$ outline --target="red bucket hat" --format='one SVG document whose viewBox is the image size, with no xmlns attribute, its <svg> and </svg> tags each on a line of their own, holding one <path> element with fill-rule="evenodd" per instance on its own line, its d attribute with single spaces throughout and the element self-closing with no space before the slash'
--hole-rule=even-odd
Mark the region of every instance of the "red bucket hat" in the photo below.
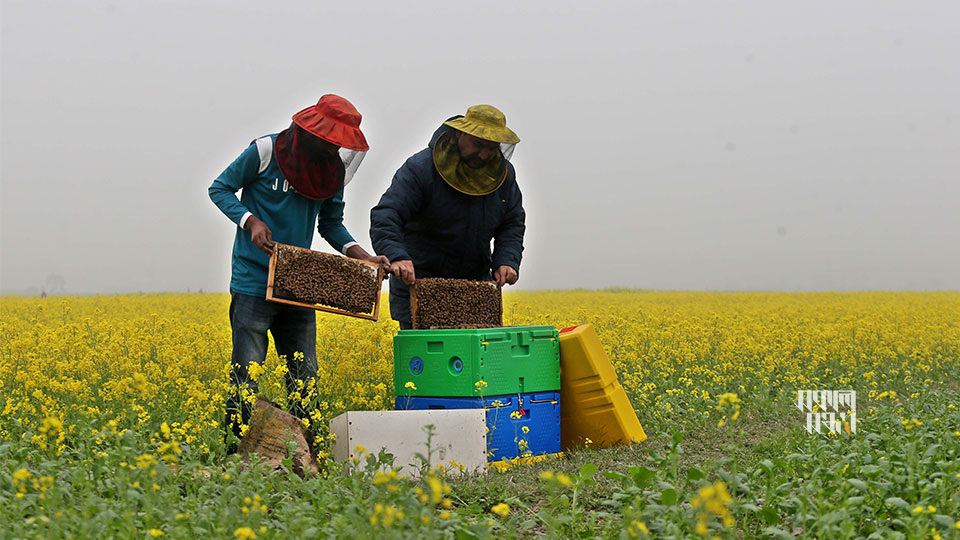
<svg viewBox="0 0 960 540">
<path fill-rule="evenodd" d="M 360 129 L 361 115 L 349 101 L 339 96 L 332 94 L 322 95 L 316 105 L 308 107 L 295 114 L 292 118 L 294 123 L 310 133 L 340 147 L 358 151 L 368 151 L 369 147 L 365 138 Z"/>
</svg>

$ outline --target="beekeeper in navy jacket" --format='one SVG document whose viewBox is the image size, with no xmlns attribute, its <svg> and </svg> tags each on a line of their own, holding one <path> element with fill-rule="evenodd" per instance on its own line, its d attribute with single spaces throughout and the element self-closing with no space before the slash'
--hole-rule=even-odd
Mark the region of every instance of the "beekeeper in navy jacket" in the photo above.
<svg viewBox="0 0 960 540">
<path fill-rule="evenodd" d="M 497 281 L 500 285 L 517 283 L 525 229 L 525 214 L 514 168 L 509 160 L 519 137 L 507 127 L 504 114 L 490 104 L 469 107 L 465 116 L 456 116 L 445 122 L 434 133 L 427 148 L 413 155 L 396 172 L 389 187 L 371 213 L 371 239 L 374 250 L 391 261 L 390 296 L 391 315 L 404 330 L 412 327 L 408 286 L 418 278 L 434 277 Z"/>
</svg>

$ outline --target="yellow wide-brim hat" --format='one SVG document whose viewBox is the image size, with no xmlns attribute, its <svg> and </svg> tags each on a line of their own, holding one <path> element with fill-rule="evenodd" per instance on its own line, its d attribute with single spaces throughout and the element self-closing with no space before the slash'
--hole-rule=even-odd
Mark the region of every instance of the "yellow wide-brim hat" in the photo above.
<svg viewBox="0 0 960 540">
<path fill-rule="evenodd" d="M 444 122 L 444 124 L 460 131 L 482 139 L 499 143 L 514 144 L 520 142 L 519 137 L 506 126 L 505 115 L 498 109 L 490 105 L 476 105 L 468 108 L 465 116 Z"/>
</svg>

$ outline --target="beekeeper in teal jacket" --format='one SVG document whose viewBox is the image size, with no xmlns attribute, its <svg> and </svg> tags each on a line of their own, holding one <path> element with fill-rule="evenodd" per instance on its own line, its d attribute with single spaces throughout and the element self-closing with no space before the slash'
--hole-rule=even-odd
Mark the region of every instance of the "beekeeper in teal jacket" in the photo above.
<svg viewBox="0 0 960 540">
<path fill-rule="evenodd" d="M 248 369 L 251 363 L 263 364 L 267 353 L 268 331 L 273 335 L 278 355 L 286 357 L 288 372 L 286 379 L 288 393 L 302 392 L 317 372 L 315 310 L 265 301 L 269 256 L 276 242 L 310 249 L 314 228 L 337 251 L 347 256 L 388 266 L 389 262 L 384 256 L 372 256 L 358 244 L 343 225 L 344 189 L 355 173 L 369 147 L 360 129 L 361 115 L 350 102 L 340 96 L 329 94 L 321 97 L 317 103 L 295 114 L 289 127 L 279 133 L 258 138 L 214 180 L 208 191 L 211 199 L 224 214 L 237 225 L 232 257 L 230 318 L 233 338 L 231 384 L 232 390 L 226 404 L 226 427 L 239 439 L 250 418 L 252 400 L 243 399 L 242 386 L 246 385 L 248 396 L 257 394 L 257 382 L 249 378 Z M 303 418 L 307 416 L 298 399 L 291 399 L 292 412 Z M 235 451 L 237 441 L 227 435 L 228 452 Z M 239 200 L 235 193 L 242 189 Z"/>
</svg>

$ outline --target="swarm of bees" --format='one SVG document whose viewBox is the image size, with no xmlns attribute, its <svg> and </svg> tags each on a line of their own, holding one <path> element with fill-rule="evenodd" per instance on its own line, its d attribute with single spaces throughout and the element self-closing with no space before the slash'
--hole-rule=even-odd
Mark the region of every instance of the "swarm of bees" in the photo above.
<svg viewBox="0 0 960 540">
<path fill-rule="evenodd" d="M 413 325 L 415 329 L 482 328 L 502 327 L 502 303 L 501 290 L 495 282 L 436 278 L 417 279 L 413 292 Z"/>
<path fill-rule="evenodd" d="M 279 246 L 277 250 L 277 256 L 274 280 L 274 295 L 278 297 L 310 304 L 318 304 L 332 307 L 355 313 L 371 313 L 374 309 L 380 285 L 376 268 L 349 258 L 318 252 Z"/>
</svg>

